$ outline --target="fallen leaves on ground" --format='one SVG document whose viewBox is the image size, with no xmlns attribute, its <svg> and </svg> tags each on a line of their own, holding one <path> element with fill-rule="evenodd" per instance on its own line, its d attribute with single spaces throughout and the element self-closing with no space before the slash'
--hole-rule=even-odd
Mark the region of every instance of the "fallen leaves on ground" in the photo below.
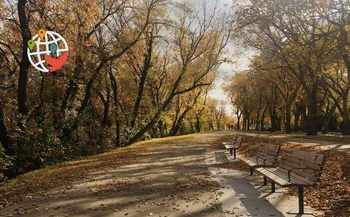
<svg viewBox="0 0 350 217">
<path fill-rule="evenodd" d="M 236 170 L 243 171 L 249 171 L 250 169 L 250 168 L 247 164 L 240 160 L 236 160 L 238 161 L 225 162 L 227 163 L 214 164 L 210 165 L 212 167 L 223 168 Z"/>
<path fill-rule="evenodd" d="M 220 185 L 218 182 L 214 181 L 211 180 L 210 174 L 202 174 L 204 173 L 197 175 L 192 175 L 184 180 L 178 181 L 175 185 L 175 190 L 180 191 L 187 191 L 190 189 L 199 189 L 207 191 L 215 191 L 220 189 Z"/>
<path fill-rule="evenodd" d="M 95 193 L 108 192 L 118 192 L 122 190 L 126 190 L 134 187 L 137 186 L 145 185 L 146 183 L 147 182 L 140 180 L 130 179 L 124 178 L 126 179 L 119 179 L 121 178 L 114 180 L 113 181 L 108 183 L 109 184 L 100 185 L 96 188 L 91 190 Z"/>
<path fill-rule="evenodd" d="M 48 167 L 30 172 L 19 176 L 14 179 L 0 185 L 0 209 L 17 203 L 26 198 L 42 194 L 42 192 L 52 188 L 64 186 L 68 189 L 73 181 L 84 179 L 89 172 L 99 170 L 105 168 L 109 168 L 130 163 L 134 161 L 138 157 L 145 155 L 146 151 L 153 147 L 167 142 L 168 144 L 190 139 L 192 135 L 186 135 L 184 136 L 180 136 L 168 138 L 155 139 L 137 143 L 131 146 L 118 148 L 102 154 L 87 157 L 58 164 L 58 165 Z"/>
</svg>

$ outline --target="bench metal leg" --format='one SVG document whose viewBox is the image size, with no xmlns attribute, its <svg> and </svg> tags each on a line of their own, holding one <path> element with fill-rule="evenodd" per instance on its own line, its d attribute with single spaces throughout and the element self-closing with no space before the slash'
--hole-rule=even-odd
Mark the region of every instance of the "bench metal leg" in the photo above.
<svg viewBox="0 0 350 217">
<path fill-rule="evenodd" d="M 274 193 L 275 191 L 275 183 L 273 182 L 271 182 L 271 192 Z"/>
<path fill-rule="evenodd" d="M 250 175 L 253 175 L 253 167 L 250 167 Z"/>
<path fill-rule="evenodd" d="M 299 194 L 298 192 L 299 196 L 298 194 L 299 198 L 299 214 L 304 214 L 304 204 L 303 191 L 303 187 L 301 186 L 299 186 Z"/>
<path fill-rule="evenodd" d="M 233 149 L 229 149 L 231 157 L 233 154 Z"/>
<path fill-rule="evenodd" d="M 267 185 L 267 178 L 268 177 L 264 176 L 264 185 L 263 183 L 264 186 Z"/>
<path fill-rule="evenodd" d="M 234 159 L 236 159 L 236 149 L 234 149 Z"/>
</svg>

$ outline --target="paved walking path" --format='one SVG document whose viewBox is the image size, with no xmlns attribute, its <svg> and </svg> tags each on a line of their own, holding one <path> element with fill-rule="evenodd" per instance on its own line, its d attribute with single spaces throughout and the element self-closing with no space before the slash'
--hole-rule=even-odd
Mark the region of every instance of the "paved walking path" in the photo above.
<svg viewBox="0 0 350 217">
<path fill-rule="evenodd" d="M 249 176 L 247 172 L 215 168 L 209 165 L 224 162 L 231 158 L 226 151 L 211 150 L 211 144 L 221 136 L 234 134 L 234 131 L 220 131 L 207 133 L 191 135 L 180 141 L 168 142 L 153 148 L 144 155 L 136 159 L 133 163 L 121 166 L 113 165 L 100 171 L 96 171 L 69 186 L 55 189 L 43 193 L 39 196 L 31 196 L 19 204 L 0 210 L 0 216 L 22 216 L 35 217 L 48 216 L 52 217 L 75 216 L 108 217 L 113 216 L 130 216 L 134 217 L 145 216 L 178 217 L 193 216 L 203 217 L 268 216 L 297 216 L 285 214 L 287 210 L 297 211 L 297 199 L 284 193 L 268 194 L 269 187 L 262 187 L 262 179 L 258 176 Z M 284 189 L 276 188 L 280 192 Z"/>
</svg>

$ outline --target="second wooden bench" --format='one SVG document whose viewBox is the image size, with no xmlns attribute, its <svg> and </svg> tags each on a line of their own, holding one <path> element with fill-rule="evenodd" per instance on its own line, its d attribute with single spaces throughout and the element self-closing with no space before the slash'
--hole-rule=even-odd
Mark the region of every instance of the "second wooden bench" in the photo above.
<svg viewBox="0 0 350 217">
<path fill-rule="evenodd" d="M 231 157 L 234 153 L 234 159 L 236 159 L 236 150 L 240 148 L 243 140 L 243 137 L 242 136 L 238 136 L 236 140 L 235 138 L 235 141 L 225 142 L 222 143 L 225 147 L 227 149 L 230 151 Z"/>
<path fill-rule="evenodd" d="M 247 163 L 250 167 L 250 172 L 252 176 L 254 168 L 263 167 L 271 167 L 275 166 L 278 155 L 280 150 L 280 146 L 278 145 L 264 143 L 260 143 L 257 153 L 255 157 L 247 158 L 240 158 L 243 162 Z"/>
</svg>

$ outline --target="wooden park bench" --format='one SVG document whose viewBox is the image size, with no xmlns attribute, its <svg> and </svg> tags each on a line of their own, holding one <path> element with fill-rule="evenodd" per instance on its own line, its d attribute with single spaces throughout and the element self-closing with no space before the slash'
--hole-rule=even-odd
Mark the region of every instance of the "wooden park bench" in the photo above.
<svg viewBox="0 0 350 217">
<path fill-rule="evenodd" d="M 280 149 L 280 145 L 269 144 L 265 143 L 260 143 L 257 153 L 255 157 L 247 158 L 240 158 L 243 162 L 247 163 L 250 167 L 250 174 L 253 175 L 253 172 L 254 168 L 263 167 L 274 167 L 276 163 L 277 159 Z"/>
<path fill-rule="evenodd" d="M 236 136 L 236 137 L 235 141 L 223 142 L 222 144 L 226 147 L 224 148 L 228 149 L 230 152 L 231 157 L 234 153 L 234 159 L 236 159 L 236 150 L 240 148 L 243 140 L 243 137 L 241 136 Z"/>
<path fill-rule="evenodd" d="M 260 167 L 254 169 L 264 176 L 264 182 L 265 184 L 268 178 L 271 182 L 271 192 L 275 192 L 275 183 L 283 187 L 293 186 L 297 186 L 299 191 L 298 195 L 299 199 L 299 214 L 304 214 L 304 207 L 303 188 L 307 186 L 311 186 L 315 184 L 319 179 L 325 162 L 325 158 L 323 155 L 311 152 L 304 151 L 288 148 L 282 149 L 282 155 L 278 165 L 278 167 L 270 168 Z"/>
<path fill-rule="evenodd" d="M 238 136 L 236 133 L 231 139 L 226 142 L 222 142 L 222 143 L 224 146 L 228 144 L 234 144 L 236 141 L 238 137 Z"/>
</svg>

